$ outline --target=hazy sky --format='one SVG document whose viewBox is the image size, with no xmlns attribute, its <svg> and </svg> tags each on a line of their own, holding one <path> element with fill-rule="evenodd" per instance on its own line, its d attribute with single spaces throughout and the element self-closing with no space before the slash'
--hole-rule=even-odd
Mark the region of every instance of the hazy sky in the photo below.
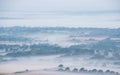
<svg viewBox="0 0 120 75">
<path fill-rule="evenodd" d="M 120 0 L 0 0 L 0 26 L 37 26 L 61 26 L 78 27 L 120 27 Z"/>
</svg>

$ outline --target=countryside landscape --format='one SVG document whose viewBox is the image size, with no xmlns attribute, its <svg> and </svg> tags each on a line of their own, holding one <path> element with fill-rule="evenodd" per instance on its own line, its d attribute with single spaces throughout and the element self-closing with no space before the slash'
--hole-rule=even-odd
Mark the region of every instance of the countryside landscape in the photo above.
<svg viewBox="0 0 120 75">
<path fill-rule="evenodd" d="M 61 64 L 67 66 L 72 69 L 77 68 L 79 68 L 78 69 L 83 67 L 89 70 L 96 69 L 106 71 L 106 70 L 110 70 L 114 72 L 120 72 L 120 45 L 120 29 L 118 28 L 114 29 L 106 28 L 76 28 L 56 27 L 8 27 L 1 27 L 0 30 L 0 72 L 1 74 L 12 73 L 26 70 L 44 70 L 46 69 L 56 71 L 54 68 Z M 114 75 L 116 74 L 112 74 L 110 75 Z"/>
</svg>

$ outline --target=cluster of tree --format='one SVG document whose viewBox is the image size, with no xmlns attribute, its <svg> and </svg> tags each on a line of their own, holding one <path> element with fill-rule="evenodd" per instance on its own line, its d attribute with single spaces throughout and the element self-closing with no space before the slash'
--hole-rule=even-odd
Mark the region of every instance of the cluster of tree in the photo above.
<svg viewBox="0 0 120 75">
<path fill-rule="evenodd" d="M 91 46 L 91 49 L 95 50 L 94 51 L 94 57 L 92 58 L 98 58 L 96 59 L 100 58 L 104 58 L 115 59 L 120 59 L 120 48 L 119 44 L 120 46 L 120 41 L 115 41 L 110 39 L 106 39 L 101 41 L 97 43 L 95 43 L 95 44 Z"/>
<path fill-rule="evenodd" d="M 106 39 L 97 43 L 89 45 L 75 45 L 65 48 L 60 47 L 55 45 L 51 45 L 45 44 L 46 45 L 38 44 L 33 44 L 29 46 L 25 45 L 21 46 L 13 45 L 4 45 L 0 44 L 0 50 L 4 50 L 9 53 L 6 55 L 11 56 L 19 56 L 34 55 L 51 54 L 59 54 L 63 53 L 67 55 L 67 56 L 74 55 L 93 55 L 92 59 L 93 58 L 106 58 L 106 56 L 113 55 L 109 58 L 112 59 L 120 59 L 120 41 L 115 41 L 110 39 Z M 82 36 L 101 36 L 116 37 L 120 38 L 120 28 L 116 29 L 100 28 L 74 28 L 56 27 L 47 27 L 43 28 L 37 27 L 0 27 L 0 33 L 1 33 L 0 37 L 0 41 L 27 41 L 31 42 L 29 38 L 30 37 L 26 38 L 21 35 L 26 34 L 35 34 L 39 32 L 51 33 L 51 32 L 53 33 L 61 31 L 64 33 L 64 32 L 68 32 L 71 34 L 69 35 Z M 90 34 L 85 34 L 85 33 L 89 33 Z"/>
<path fill-rule="evenodd" d="M 120 37 L 120 28 L 116 29 L 102 28 L 73 28 L 59 27 L 21 27 L 15 26 L 17 27 L 0 27 L 0 33 L 7 33 L 14 34 L 29 33 L 44 32 L 49 32 L 53 31 L 51 32 L 58 31 L 65 31 L 66 33 L 66 31 L 71 33 L 72 31 L 72 34 L 77 34 L 78 35 L 85 34 L 82 36 L 103 36 L 116 37 Z M 85 32 L 90 33 L 86 35 L 86 34 L 83 33 L 87 33 Z"/>
<path fill-rule="evenodd" d="M 11 56 L 17 56 L 15 55 L 19 56 L 34 55 L 38 55 L 53 54 L 64 54 L 68 56 L 70 55 L 74 55 L 79 54 L 77 55 L 84 54 L 89 54 L 93 53 L 93 52 L 87 49 L 82 49 L 82 47 L 80 46 L 72 46 L 67 48 L 63 48 L 57 45 L 42 44 L 38 44 L 24 45 L 14 45 L 0 44 L 0 50 L 3 50 L 9 54 L 6 55 Z"/>
<path fill-rule="evenodd" d="M 65 66 L 61 64 L 58 66 L 58 70 L 57 71 L 69 72 L 82 73 L 96 74 L 101 75 L 120 75 L 120 73 L 118 72 L 113 71 L 109 70 L 106 70 L 106 71 L 94 69 L 90 70 L 85 69 L 84 67 L 79 69 L 75 68 L 72 70 L 70 70 L 70 67 L 63 67 Z"/>
<path fill-rule="evenodd" d="M 23 37 L 19 36 L 21 37 L 16 36 L 6 35 L 0 35 L 0 41 L 13 41 L 18 42 L 16 41 L 20 42 L 19 41 L 23 42 L 30 41 L 30 39 Z"/>
<path fill-rule="evenodd" d="M 0 44 L 0 51 L 3 50 L 8 53 L 7 54 L 6 56 L 23 56 L 38 55 L 44 55 L 59 54 L 63 54 L 67 56 L 82 55 L 92 55 L 92 59 L 106 58 L 110 57 L 110 59 L 118 59 L 116 60 L 120 59 L 120 52 L 119 48 L 115 46 L 117 44 L 113 42 L 111 44 L 108 40 L 107 42 L 103 41 L 102 42 L 96 43 L 96 44 L 91 46 L 87 45 L 74 45 L 69 47 L 63 48 L 57 45 L 43 44 L 38 44 L 24 45 L 26 44 L 22 45 L 14 45 Z"/>
<path fill-rule="evenodd" d="M 2 51 L 2 50 L 7 53 L 5 56 L 13 56 L 11 57 L 18 56 L 24 56 L 39 55 L 46 55 L 57 54 L 61 54 L 65 53 L 65 48 L 60 47 L 56 45 L 42 44 L 38 44 L 24 45 L 19 46 L 21 45 L 12 45 L 0 44 L 0 51 Z"/>
</svg>

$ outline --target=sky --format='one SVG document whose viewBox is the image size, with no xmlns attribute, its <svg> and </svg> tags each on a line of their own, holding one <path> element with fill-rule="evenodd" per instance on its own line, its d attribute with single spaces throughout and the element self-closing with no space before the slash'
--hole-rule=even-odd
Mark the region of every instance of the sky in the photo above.
<svg viewBox="0 0 120 75">
<path fill-rule="evenodd" d="M 58 26 L 63 27 L 90 27 L 107 28 L 116 28 L 120 27 L 120 0 L 0 0 L 0 26 L 27 26 L 34 27 L 32 26 L 43 27 L 54 27 Z"/>
</svg>

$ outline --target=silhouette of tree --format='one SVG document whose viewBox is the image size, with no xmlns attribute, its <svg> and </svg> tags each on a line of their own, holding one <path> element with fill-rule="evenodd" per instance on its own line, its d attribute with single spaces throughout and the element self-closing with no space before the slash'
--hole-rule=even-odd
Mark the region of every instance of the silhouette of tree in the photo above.
<svg viewBox="0 0 120 75">
<path fill-rule="evenodd" d="M 78 70 L 79 69 L 75 68 L 74 67 L 73 72 L 78 72 Z"/>
<path fill-rule="evenodd" d="M 70 71 L 70 69 L 71 68 L 67 67 L 66 66 L 65 71 Z"/>
<path fill-rule="evenodd" d="M 97 69 L 93 69 L 92 72 L 95 73 L 97 72 Z"/>
<path fill-rule="evenodd" d="M 103 73 L 103 70 L 98 70 L 98 73 Z"/>
<path fill-rule="evenodd" d="M 110 70 L 106 70 L 105 73 L 109 74 L 110 72 Z"/>
<path fill-rule="evenodd" d="M 115 74 L 115 72 L 114 71 L 110 71 L 111 74 Z"/>
<path fill-rule="evenodd" d="M 58 71 L 64 71 L 63 68 L 64 67 L 61 63 L 59 66 L 58 64 L 58 69 L 59 67 Z"/>
<path fill-rule="evenodd" d="M 61 64 L 57 67 L 63 68 L 63 64 Z"/>
<path fill-rule="evenodd" d="M 84 72 L 85 69 L 84 68 L 80 68 L 79 72 Z"/>
</svg>

